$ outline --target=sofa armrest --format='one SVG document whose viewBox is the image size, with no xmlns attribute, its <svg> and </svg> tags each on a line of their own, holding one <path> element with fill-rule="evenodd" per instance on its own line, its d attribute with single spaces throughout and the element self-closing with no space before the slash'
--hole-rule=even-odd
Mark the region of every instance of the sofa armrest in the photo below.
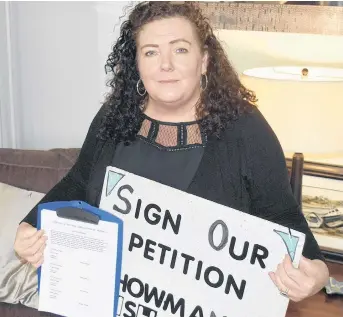
<svg viewBox="0 0 343 317">
<path fill-rule="evenodd" d="M 75 162 L 79 154 L 80 149 L 76 148 L 43 150 L 30 150 L 10 149 L 4 148 L 0 150 L 0 182 L 24 189 L 43 193 L 47 193 L 53 186 L 63 178 Z"/>
</svg>

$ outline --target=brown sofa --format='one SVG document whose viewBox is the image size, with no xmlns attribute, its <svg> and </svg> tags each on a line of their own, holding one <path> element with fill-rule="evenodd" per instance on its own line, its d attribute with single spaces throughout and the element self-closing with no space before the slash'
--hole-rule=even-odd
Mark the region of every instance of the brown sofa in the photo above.
<svg viewBox="0 0 343 317">
<path fill-rule="evenodd" d="M 48 151 L 0 149 L 0 182 L 24 189 L 45 193 L 51 188 L 64 176 L 75 161 L 79 153 L 79 149 L 55 149 Z M 333 296 L 327 296 L 323 291 L 311 298 L 300 303 L 291 303 L 287 313 L 287 317 L 334 317 L 343 316 L 343 297 Z M 13 305 L 0 303 L 0 317 L 25 317 L 52 316 L 52 314 L 40 313 L 36 310 L 20 305 Z M 343 278 L 343 266 L 338 264 L 329 263 L 330 271 L 330 275 L 341 281 Z"/>
</svg>

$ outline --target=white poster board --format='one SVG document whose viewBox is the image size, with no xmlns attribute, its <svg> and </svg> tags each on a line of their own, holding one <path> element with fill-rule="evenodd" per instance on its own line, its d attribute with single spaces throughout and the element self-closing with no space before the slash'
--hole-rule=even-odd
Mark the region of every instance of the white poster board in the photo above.
<svg viewBox="0 0 343 317">
<path fill-rule="evenodd" d="M 160 184 L 113 167 L 108 167 L 105 178 L 101 199 L 100 208 L 120 217 L 124 223 L 123 256 L 119 306 L 117 315 L 127 317 L 246 317 L 281 317 L 285 316 L 289 300 L 280 294 L 268 275 L 269 271 L 274 271 L 287 252 L 292 256 L 294 265 L 298 266 L 306 235 L 287 228 Z"/>
</svg>

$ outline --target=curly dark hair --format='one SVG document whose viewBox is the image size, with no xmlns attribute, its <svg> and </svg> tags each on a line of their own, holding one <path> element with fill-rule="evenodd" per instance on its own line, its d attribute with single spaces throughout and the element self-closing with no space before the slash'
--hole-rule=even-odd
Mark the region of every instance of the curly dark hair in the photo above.
<svg viewBox="0 0 343 317">
<path fill-rule="evenodd" d="M 207 71 L 208 83 L 207 87 L 201 94 L 200 100 L 196 106 L 196 115 L 197 119 L 203 118 L 201 125 L 202 131 L 208 135 L 213 134 L 219 137 L 221 131 L 230 120 L 234 120 L 256 102 L 255 94 L 243 86 L 230 63 L 222 46 L 214 34 L 209 23 L 202 13 L 198 4 L 191 2 L 166 2 L 153 1 L 138 3 L 130 13 L 128 19 L 122 23 L 118 40 L 114 45 L 112 51 L 109 55 L 105 68 L 107 72 L 112 72 L 113 76 L 107 84 L 112 88 L 104 103 L 109 109 L 99 134 L 101 139 L 114 138 L 117 142 L 122 141 L 129 142 L 135 138 L 141 126 L 143 119 L 141 107 L 145 103 L 147 96 L 140 96 L 136 90 L 136 84 L 140 78 L 136 61 L 136 38 L 143 25 L 156 20 L 173 17 L 183 17 L 190 21 L 195 27 L 201 48 L 207 50 L 209 57 Z"/>
</svg>

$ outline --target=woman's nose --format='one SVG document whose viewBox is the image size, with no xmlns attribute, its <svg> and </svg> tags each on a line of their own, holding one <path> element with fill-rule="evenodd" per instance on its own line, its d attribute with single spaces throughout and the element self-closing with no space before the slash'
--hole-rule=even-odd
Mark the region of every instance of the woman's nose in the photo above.
<svg viewBox="0 0 343 317">
<path fill-rule="evenodd" d="M 172 54 L 168 52 L 169 53 L 165 52 L 167 53 L 163 53 L 159 56 L 161 56 L 161 63 L 160 67 L 162 71 L 172 71 L 174 69 L 173 64 L 172 58 Z"/>
</svg>

